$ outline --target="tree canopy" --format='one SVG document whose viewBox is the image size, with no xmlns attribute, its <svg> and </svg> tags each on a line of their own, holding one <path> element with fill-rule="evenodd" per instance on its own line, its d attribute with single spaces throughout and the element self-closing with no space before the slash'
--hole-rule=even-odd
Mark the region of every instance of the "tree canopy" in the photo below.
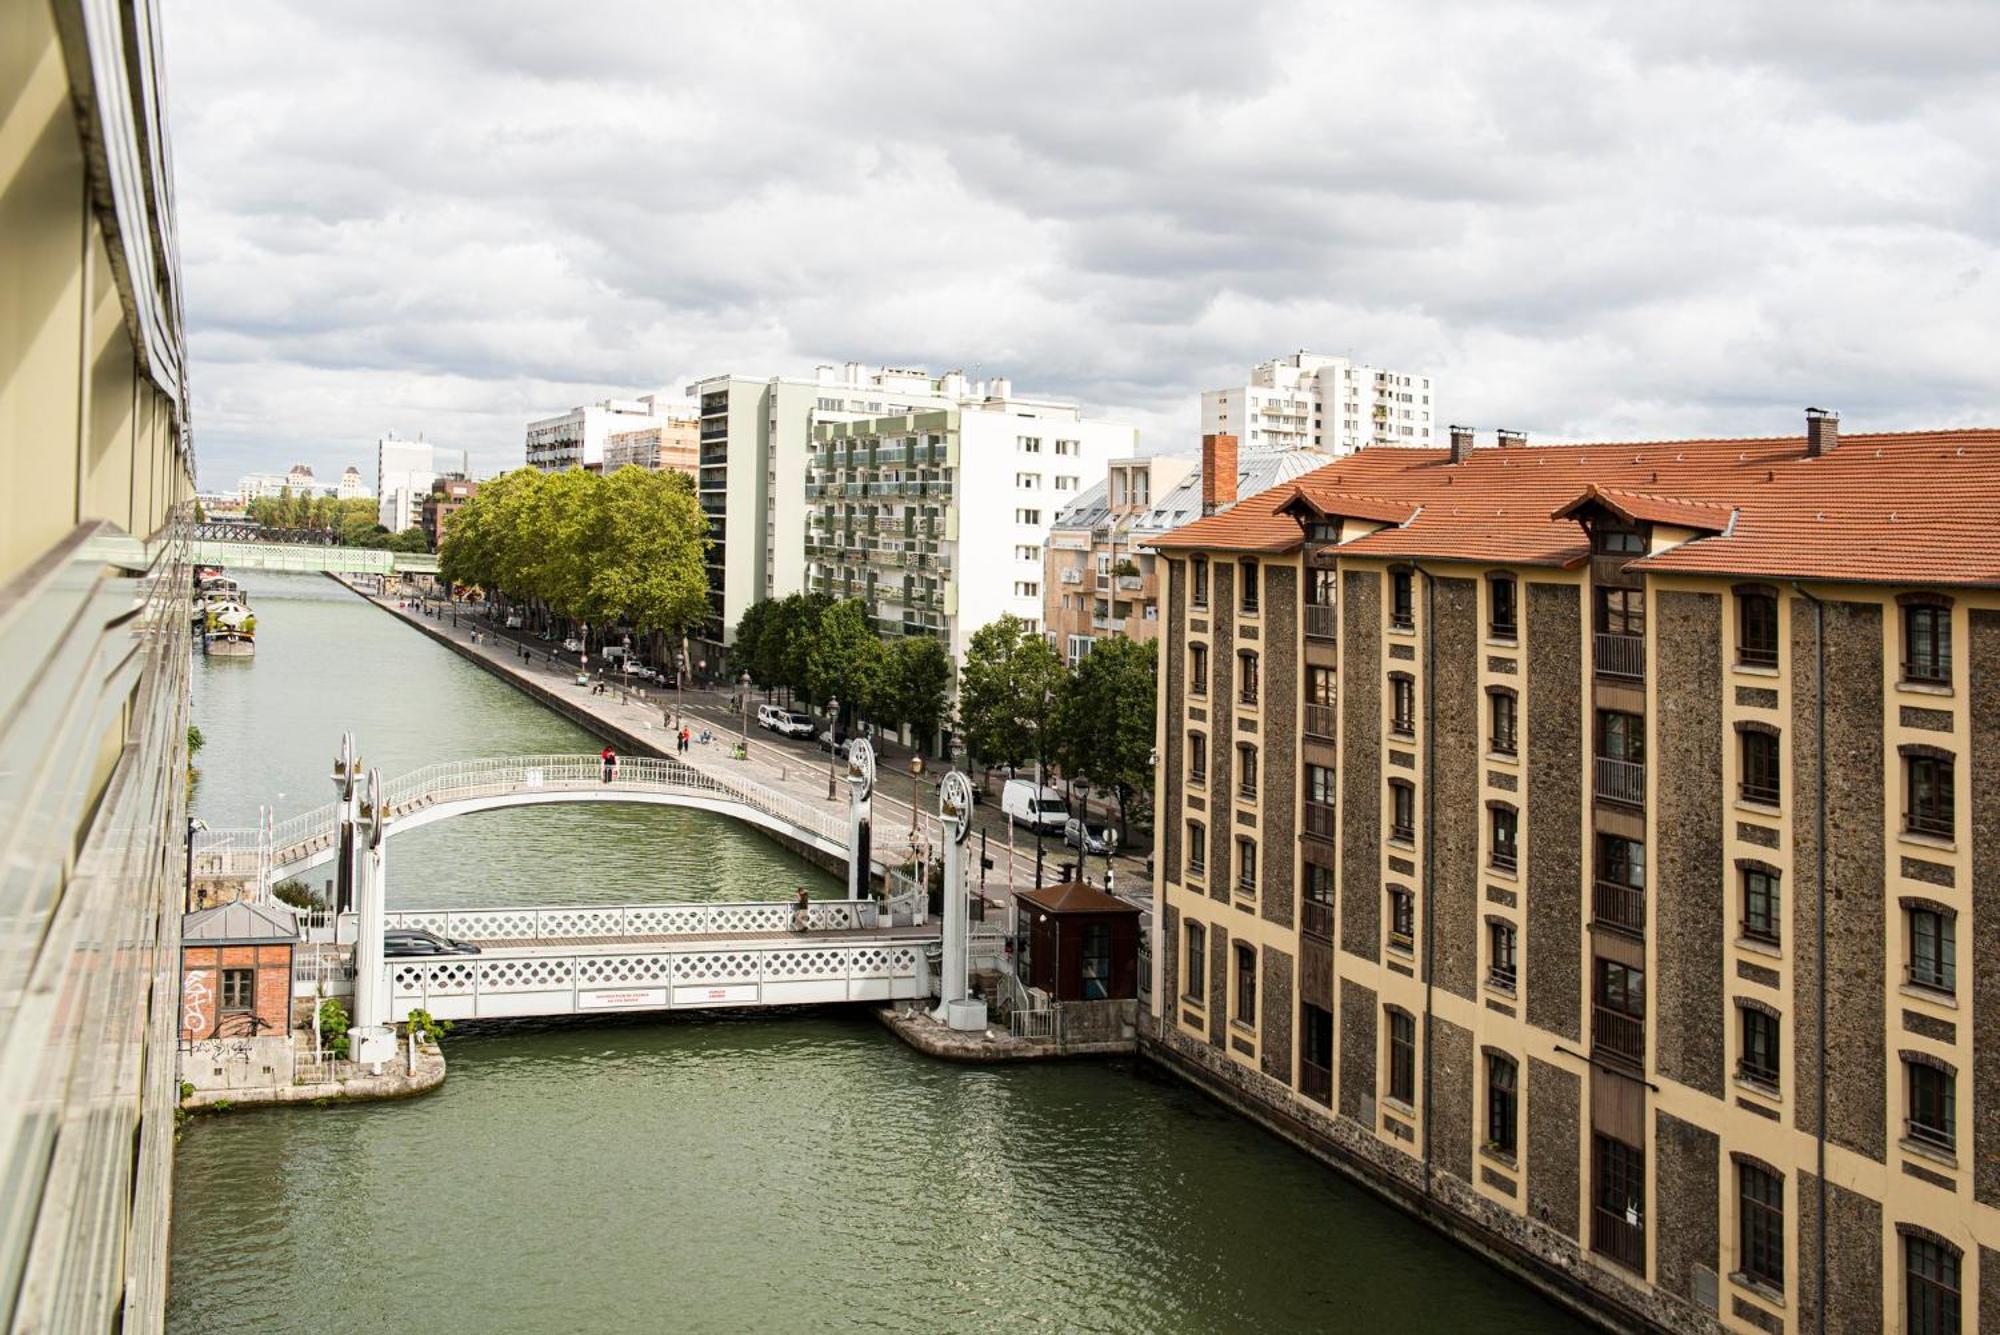
<svg viewBox="0 0 2000 1335">
<path fill-rule="evenodd" d="M 1016 767 L 1030 760 L 1052 760 L 1054 712 L 1064 676 L 1063 664 L 1049 644 L 1022 619 L 1008 614 L 972 634 L 960 676 L 960 729 L 972 757 L 989 768 L 996 765 Z"/>
<path fill-rule="evenodd" d="M 1154 647 L 1120 637 L 1098 640 L 1065 681 L 1057 709 L 1057 756 L 1065 775 L 1116 792 L 1121 813 L 1131 813 L 1135 797 L 1150 793 L 1155 727 L 1157 654 Z"/>
</svg>

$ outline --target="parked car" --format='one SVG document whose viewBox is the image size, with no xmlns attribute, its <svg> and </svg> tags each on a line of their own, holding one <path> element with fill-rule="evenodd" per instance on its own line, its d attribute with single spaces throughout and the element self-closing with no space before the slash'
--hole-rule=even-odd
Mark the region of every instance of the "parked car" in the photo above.
<svg viewBox="0 0 2000 1335">
<path fill-rule="evenodd" d="M 1055 788 L 1038 785 L 1029 779 L 1009 779 L 1003 788 L 1002 811 L 1012 825 L 1051 832 L 1061 831 L 1069 817 L 1067 804 Z"/>
<path fill-rule="evenodd" d="M 512 629 L 520 629 L 524 624 L 523 616 L 519 613 L 510 613 L 505 617 L 504 624 L 505 628 Z"/>
<path fill-rule="evenodd" d="M 849 747 L 848 739 L 835 742 L 831 728 L 820 731 L 817 737 L 817 743 L 820 750 L 831 753 L 838 759 L 843 761 L 847 759 Z"/>
<path fill-rule="evenodd" d="M 767 730 L 776 730 L 780 719 L 789 713 L 781 707 L 770 704 L 763 704 L 758 706 L 756 713 L 758 727 Z"/>
<path fill-rule="evenodd" d="M 781 709 L 777 711 L 777 718 L 773 725 L 774 729 L 782 735 L 794 738 L 808 738 L 814 736 L 814 724 L 811 718 L 804 714 Z"/>
<path fill-rule="evenodd" d="M 575 653 L 581 653 L 584 647 L 583 642 L 575 637 L 567 637 L 561 643 L 561 647 L 564 652 Z"/>
<path fill-rule="evenodd" d="M 392 928 L 384 932 L 384 958 L 480 954 L 480 948 L 472 943 L 450 939 L 424 929 L 408 928 Z"/>
<path fill-rule="evenodd" d="M 1110 824 L 1087 824 L 1083 819 L 1072 817 L 1064 822 L 1064 842 L 1066 846 L 1079 849 L 1087 854 L 1106 855 L 1115 853 L 1118 845 L 1117 831 Z"/>
<path fill-rule="evenodd" d="M 632 652 L 628 645 L 612 645 L 606 647 L 602 652 L 602 657 L 608 665 L 617 665 L 622 661 L 630 658 Z"/>
</svg>

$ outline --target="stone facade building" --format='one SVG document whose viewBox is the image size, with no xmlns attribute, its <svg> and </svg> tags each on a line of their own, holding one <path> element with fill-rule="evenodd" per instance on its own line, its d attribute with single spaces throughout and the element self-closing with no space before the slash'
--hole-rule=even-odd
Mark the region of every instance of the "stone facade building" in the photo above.
<svg viewBox="0 0 2000 1335">
<path fill-rule="evenodd" d="M 1805 438 L 1483 448 L 1455 429 L 1450 450 L 1366 450 L 1159 539 L 1163 613 L 1154 1025 L 1144 1044 L 1159 1060 L 1607 1324 L 1688 1331 L 2000 1330 L 2000 973 L 1957 969 L 2000 942 L 2000 788 L 1974 782 L 2000 747 L 2000 430 L 1840 436 L 1834 415 L 1812 412 Z"/>
</svg>

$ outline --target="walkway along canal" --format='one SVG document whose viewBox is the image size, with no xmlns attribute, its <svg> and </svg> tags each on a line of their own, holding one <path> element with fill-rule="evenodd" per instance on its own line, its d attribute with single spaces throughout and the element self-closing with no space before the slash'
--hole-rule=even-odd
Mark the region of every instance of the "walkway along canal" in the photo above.
<svg viewBox="0 0 2000 1335">
<path fill-rule="evenodd" d="M 1539 1296 L 1175 1080 L 1132 1063 L 970 1067 L 925 1060 L 861 1015 L 826 1010 L 779 1017 L 712 1014 L 462 1028 L 447 1041 L 452 1076 L 437 1094 L 402 1103 L 205 1116 L 190 1123 L 178 1155 L 170 1327 L 176 1331 L 382 1329 L 460 1332 L 997 1328 L 1001 1323 L 1116 1331 L 1551 1331 L 1576 1327 Z M 286 811 L 323 803 L 339 731 L 356 728 L 371 764 L 395 774 L 440 759 L 596 749 L 588 735 L 321 577 L 252 575 L 245 580 L 267 620 L 257 659 L 196 664 L 196 718 L 206 735 L 195 811 L 215 825 L 254 824 L 256 804 L 283 794 Z M 409 832 L 395 842 L 389 906 L 765 899 L 774 884 L 839 894 L 833 879 L 753 831 L 701 811 L 580 805 L 494 811 Z"/>
</svg>

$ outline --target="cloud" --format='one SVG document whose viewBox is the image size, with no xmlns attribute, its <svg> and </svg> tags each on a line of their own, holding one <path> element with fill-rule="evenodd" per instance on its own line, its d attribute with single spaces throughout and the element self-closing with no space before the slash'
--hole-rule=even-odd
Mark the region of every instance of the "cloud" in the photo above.
<svg viewBox="0 0 2000 1335">
<path fill-rule="evenodd" d="M 170 12 L 167 51 L 199 451 L 205 486 L 302 459 L 333 475 L 389 428 L 468 448 L 481 471 L 519 463 L 524 421 L 592 398 L 679 388 L 704 374 L 803 372 L 821 360 L 977 368 L 1139 423 L 1149 448 L 1186 448 L 1199 391 L 1300 346 L 1437 375 L 1441 418 L 1567 437 L 1791 432 L 1807 401 L 1841 407 L 1853 428 L 1998 422 L 2000 143 L 2000 11 L 1985 3 L 1485 3 L 909 5 L 494 3 L 480 9 L 370 2 Z"/>
</svg>

